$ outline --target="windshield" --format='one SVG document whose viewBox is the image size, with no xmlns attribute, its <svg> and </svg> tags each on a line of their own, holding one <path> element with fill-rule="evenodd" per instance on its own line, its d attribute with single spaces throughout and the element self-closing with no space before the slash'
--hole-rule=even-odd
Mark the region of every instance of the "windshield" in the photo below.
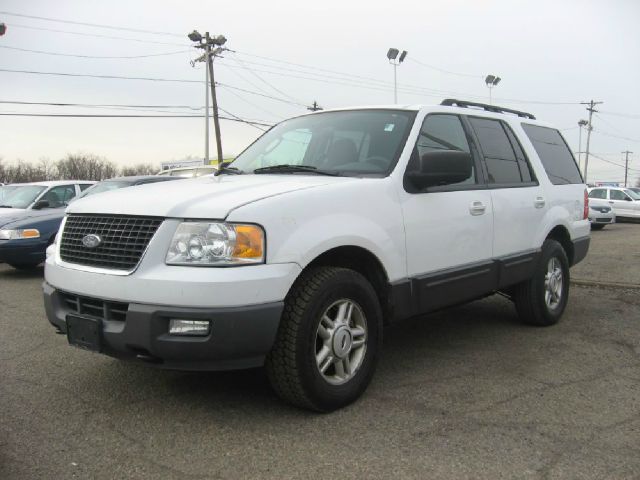
<svg viewBox="0 0 640 480">
<path fill-rule="evenodd" d="M 131 185 L 131 183 L 126 181 L 103 181 L 91 187 L 84 192 L 79 198 L 83 198 L 91 195 L 121 188 L 126 187 Z"/>
<path fill-rule="evenodd" d="M 626 193 L 634 200 L 640 200 L 640 194 L 639 194 L 632 190 L 628 189 L 625 190 L 625 194 Z"/>
<path fill-rule="evenodd" d="M 7 197 L 3 199 L 0 205 L 1 208 L 26 208 L 47 188 L 43 186 L 22 186 L 9 193 Z"/>
<path fill-rule="evenodd" d="M 415 117 L 415 112 L 396 110 L 354 110 L 350 111 L 329 112 L 299 117 L 282 122 L 267 132 L 243 152 L 230 166 L 244 173 L 250 173 L 257 169 L 279 165 L 290 165 L 307 167 L 307 171 L 301 172 L 308 174 L 314 169 L 346 175 L 357 176 L 363 175 L 384 176 L 391 172 L 396 163 Z M 286 171 L 274 169 L 273 173 L 286 173 Z M 290 169 L 296 173 L 304 169 Z"/>
<path fill-rule="evenodd" d="M 11 193 L 16 190 L 20 186 L 13 185 L 11 186 L 1 186 L 0 189 L 0 203 L 1 205 L 3 199 L 8 197 L 10 193 Z"/>
</svg>

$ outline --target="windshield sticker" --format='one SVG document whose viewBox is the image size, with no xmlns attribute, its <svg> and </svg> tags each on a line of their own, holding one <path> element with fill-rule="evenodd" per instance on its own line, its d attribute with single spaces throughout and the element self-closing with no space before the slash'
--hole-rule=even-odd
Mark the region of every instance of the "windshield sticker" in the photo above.
<svg viewBox="0 0 640 480">
<path fill-rule="evenodd" d="M 394 130 L 395 124 L 393 124 L 389 123 L 384 126 L 384 131 L 387 132 L 392 132 Z"/>
</svg>

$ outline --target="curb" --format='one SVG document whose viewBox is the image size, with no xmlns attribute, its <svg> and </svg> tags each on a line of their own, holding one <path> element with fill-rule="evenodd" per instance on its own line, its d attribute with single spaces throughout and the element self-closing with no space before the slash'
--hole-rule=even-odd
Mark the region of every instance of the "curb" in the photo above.
<svg viewBox="0 0 640 480">
<path fill-rule="evenodd" d="M 572 284 L 580 286 L 603 287 L 610 288 L 631 289 L 640 290 L 640 284 L 617 282 L 595 281 L 588 280 L 574 279 L 572 277 L 571 282 Z"/>
</svg>

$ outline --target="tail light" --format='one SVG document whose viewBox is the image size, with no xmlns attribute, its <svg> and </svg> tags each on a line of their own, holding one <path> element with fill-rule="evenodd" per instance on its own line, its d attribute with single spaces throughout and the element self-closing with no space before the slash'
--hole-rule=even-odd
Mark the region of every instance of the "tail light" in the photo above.
<svg viewBox="0 0 640 480">
<path fill-rule="evenodd" d="M 588 192 L 586 188 L 585 187 L 584 194 L 584 205 L 583 216 L 583 220 L 588 218 L 589 209 Z"/>
</svg>

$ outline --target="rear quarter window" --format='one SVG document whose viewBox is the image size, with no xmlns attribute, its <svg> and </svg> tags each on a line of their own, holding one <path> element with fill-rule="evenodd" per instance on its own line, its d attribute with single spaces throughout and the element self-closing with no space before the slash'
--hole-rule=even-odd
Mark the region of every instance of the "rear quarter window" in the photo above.
<svg viewBox="0 0 640 480">
<path fill-rule="evenodd" d="M 580 184 L 584 183 L 574 158 L 564 139 L 561 135 L 559 131 L 551 128 L 523 123 L 522 126 L 525 132 L 535 149 L 551 182 L 556 185 L 571 184 Z"/>
</svg>

